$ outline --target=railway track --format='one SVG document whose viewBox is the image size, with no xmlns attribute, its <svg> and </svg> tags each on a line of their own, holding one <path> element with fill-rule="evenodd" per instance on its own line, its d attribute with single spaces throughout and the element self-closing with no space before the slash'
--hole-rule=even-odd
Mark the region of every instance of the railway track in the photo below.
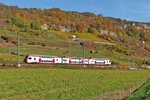
<svg viewBox="0 0 150 100">
<path fill-rule="evenodd" d="M 102 66 L 98 65 L 100 66 L 96 65 L 85 65 L 86 66 L 84 67 L 84 65 L 68 65 L 66 64 L 67 65 L 57 64 L 28 64 L 22 63 L 22 65 L 21 63 L 19 67 L 22 68 L 20 67 L 27 68 L 31 68 L 29 67 L 34 68 L 41 68 L 39 67 L 44 68 L 44 67 L 47 68 L 49 67 L 50 69 L 51 67 L 56 68 L 54 67 L 59 68 L 105 68 L 108 69 L 106 68 L 110 69 L 108 68 L 112 69 L 117 67 L 115 66 Z M 18 68 L 17 64 L 12 64 L 8 63 L 6 64 L 0 63 L 0 66 L 1 68 L 10 67 Z"/>
</svg>

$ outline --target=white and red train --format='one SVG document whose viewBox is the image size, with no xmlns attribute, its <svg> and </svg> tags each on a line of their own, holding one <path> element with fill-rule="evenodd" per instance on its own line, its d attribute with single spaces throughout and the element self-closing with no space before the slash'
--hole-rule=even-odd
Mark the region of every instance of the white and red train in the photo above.
<svg viewBox="0 0 150 100">
<path fill-rule="evenodd" d="M 40 55 L 36 55 L 30 54 L 32 55 L 27 55 L 24 60 L 25 63 L 30 64 L 36 64 L 34 63 L 39 64 L 66 64 L 70 65 L 68 64 L 73 65 L 71 64 L 80 65 L 111 65 L 111 61 L 109 59 L 101 58 L 89 58 L 73 57 L 67 57 L 51 56 Z"/>
</svg>

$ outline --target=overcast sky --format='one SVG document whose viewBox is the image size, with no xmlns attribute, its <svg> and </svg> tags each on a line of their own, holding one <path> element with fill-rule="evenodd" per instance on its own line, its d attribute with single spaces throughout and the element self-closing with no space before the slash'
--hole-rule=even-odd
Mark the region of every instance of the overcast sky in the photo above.
<svg viewBox="0 0 150 100">
<path fill-rule="evenodd" d="M 107 16 L 119 18 L 128 20 L 144 22 L 150 22 L 150 0 L 0 0 L 0 2 L 5 4 L 10 5 L 17 6 L 23 8 L 39 8 L 46 9 L 55 8 L 59 8 L 66 11 L 70 11 L 87 12 L 91 12 L 97 14 L 102 14 L 103 16 Z"/>
</svg>

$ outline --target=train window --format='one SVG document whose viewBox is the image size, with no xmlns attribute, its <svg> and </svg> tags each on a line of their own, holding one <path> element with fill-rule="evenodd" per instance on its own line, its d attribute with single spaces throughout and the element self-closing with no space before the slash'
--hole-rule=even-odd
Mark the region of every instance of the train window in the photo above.
<svg viewBox="0 0 150 100">
<path fill-rule="evenodd" d="M 36 60 L 36 58 L 33 59 Z"/>
<path fill-rule="evenodd" d="M 96 62 L 96 64 L 104 64 L 104 62 Z"/>
<path fill-rule="evenodd" d="M 63 61 L 68 61 L 65 59 L 63 59 Z"/>
</svg>

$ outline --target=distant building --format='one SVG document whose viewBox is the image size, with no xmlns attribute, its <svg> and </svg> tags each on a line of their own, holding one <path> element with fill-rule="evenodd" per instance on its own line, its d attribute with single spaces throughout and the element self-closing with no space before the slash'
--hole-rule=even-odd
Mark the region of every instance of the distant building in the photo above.
<svg viewBox="0 0 150 100">
<path fill-rule="evenodd" d="M 74 41 L 76 40 L 76 35 L 72 35 L 70 38 Z"/>
<path fill-rule="evenodd" d="M 47 24 L 43 24 L 42 26 L 41 24 L 41 29 L 43 30 L 47 30 L 48 28 Z"/>
</svg>

